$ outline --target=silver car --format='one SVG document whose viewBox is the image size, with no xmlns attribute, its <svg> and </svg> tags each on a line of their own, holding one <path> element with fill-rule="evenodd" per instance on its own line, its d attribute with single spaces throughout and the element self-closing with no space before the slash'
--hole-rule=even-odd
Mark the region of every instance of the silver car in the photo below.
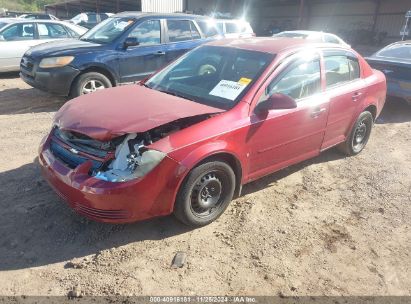
<svg viewBox="0 0 411 304">
<path fill-rule="evenodd" d="M 61 21 L 49 20 L 33 20 L 19 19 L 0 19 L 0 72 L 19 71 L 20 63 L 23 54 L 31 47 L 43 43 L 60 39 L 77 38 L 86 32 L 88 30 L 82 27 Z"/>
<path fill-rule="evenodd" d="M 282 37 L 289 38 L 304 39 L 309 40 L 313 42 L 338 44 L 343 46 L 350 47 L 348 44 L 339 37 L 333 34 L 324 32 L 314 31 L 300 30 L 297 30 L 293 31 L 287 31 L 281 32 L 277 34 L 274 34 L 273 37 Z"/>
</svg>

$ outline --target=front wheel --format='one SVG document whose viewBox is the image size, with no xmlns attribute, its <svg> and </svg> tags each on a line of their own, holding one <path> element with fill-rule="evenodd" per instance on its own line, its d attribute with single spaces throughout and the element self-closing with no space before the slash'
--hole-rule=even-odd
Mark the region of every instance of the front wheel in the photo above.
<svg viewBox="0 0 411 304">
<path fill-rule="evenodd" d="M 77 97 L 81 95 L 89 94 L 103 89 L 112 87 L 110 80 L 104 75 L 100 73 L 96 72 L 89 72 L 80 75 L 75 81 L 72 88 L 70 95 L 71 98 Z"/>
<path fill-rule="evenodd" d="M 206 225 L 217 219 L 226 209 L 233 197 L 235 189 L 236 181 L 235 175 L 231 167 L 226 163 L 219 161 L 213 161 L 201 165 L 193 169 L 183 183 L 178 194 L 174 211 L 174 215 L 181 221 L 187 225 L 197 227 Z"/>
<path fill-rule="evenodd" d="M 367 111 L 365 111 L 360 114 L 352 130 L 350 135 L 345 142 L 339 145 L 338 148 L 340 151 L 349 156 L 357 155 L 364 149 L 370 137 L 371 132 L 373 125 L 373 117 L 371 113 Z"/>
</svg>

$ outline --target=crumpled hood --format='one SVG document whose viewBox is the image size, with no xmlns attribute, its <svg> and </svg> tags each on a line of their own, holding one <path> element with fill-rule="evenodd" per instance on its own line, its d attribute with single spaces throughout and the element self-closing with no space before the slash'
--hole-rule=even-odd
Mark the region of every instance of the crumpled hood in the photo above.
<svg viewBox="0 0 411 304">
<path fill-rule="evenodd" d="M 207 114 L 223 112 L 224 110 L 208 106 L 181 98 L 170 95 L 138 85 L 129 85 L 103 90 L 90 94 L 81 96 L 66 103 L 55 115 L 55 122 L 59 127 L 63 129 L 77 132 L 98 140 L 106 141 L 118 136 L 130 133 L 140 133 L 179 119 L 203 114 Z"/>
</svg>

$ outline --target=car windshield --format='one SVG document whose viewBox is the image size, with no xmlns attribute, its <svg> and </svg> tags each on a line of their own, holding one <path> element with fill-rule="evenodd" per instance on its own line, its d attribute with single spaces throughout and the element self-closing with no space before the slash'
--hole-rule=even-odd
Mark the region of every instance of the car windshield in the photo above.
<svg viewBox="0 0 411 304">
<path fill-rule="evenodd" d="M 177 96 L 207 105 L 227 110 L 235 106 L 251 87 L 274 58 L 274 55 L 255 51 L 243 50 L 235 48 L 210 46 L 202 46 L 188 53 L 174 63 L 169 66 L 155 75 L 144 84 L 148 87 L 169 94 Z"/>
<path fill-rule="evenodd" d="M 81 37 L 81 40 L 89 41 L 103 44 L 112 42 L 117 38 L 131 26 L 136 20 L 132 18 L 108 18 L 93 28 Z"/>
<path fill-rule="evenodd" d="M 87 21 L 84 19 L 86 19 L 84 15 L 85 14 L 79 14 L 77 15 L 70 20 L 73 21 L 75 23 L 80 23 L 82 21 Z"/>
<path fill-rule="evenodd" d="M 411 60 L 411 44 L 399 44 L 395 45 L 389 46 L 383 49 L 379 52 L 377 54 L 378 57 L 382 57 L 395 58 L 403 60 Z"/>
</svg>

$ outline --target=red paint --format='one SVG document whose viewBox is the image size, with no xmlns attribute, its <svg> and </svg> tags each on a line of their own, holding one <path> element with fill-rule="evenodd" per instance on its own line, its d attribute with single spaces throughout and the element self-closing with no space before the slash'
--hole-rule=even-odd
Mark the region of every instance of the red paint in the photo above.
<svg viewBox="0 0 411 304">
<path fill-rule="evenodd" d="M 168 155 L 157 167 L 143 178 L 123 183 L 110 183 L 93 178 L 87 174 L 90 164 L 86 163 L 73 170 L 66 167 L 52 155 L 48 148 L 49 141 L 45 140 L 40 149 L 40 161 L 44 175 L 49 182 L 78 212 L 96 220 L 115 223 L 129 222 L 172 213 L 177 192 L 187 173 L 200 162 L 209 156 L 223 153 L 231 155 L 241 166 L 241 184 L 246 183 L 287 166 L 317 155 L 322 151 L 344 141 L 359 114 L 370 106 L 375 107 L 377 117 L 381 111 L 385 101 L 386 87 L 384 74 L 371 69 L 360 56 L 361 79 L 330 90 L 325 90 L 325 77 L 322 71 L 322 94 L 299 102 L 297 108 L 284 110 L 273 110 L 265 115 L 254 114 L 253 110 L 268 83 L 277 76 L 287 65 L 287 57 L 308 47 L 319 52 L 324 48 L 342 49 L 333 45 L 309 45 L 303 40 L 252 38 L 243 40 L 216 41 L 210 44 L 276 53 L 276 58 L 239 103 L 232 109 L 226 112 L 135 85 L 107 90 L 74 100 L 62 108 L 56 116 L 62 127 L 82 133 L 104 141 L 119 134 L 141 132 L 176 119 L 200 114 L 222 112 L 209 119 L 172 134 L 152 144 L 150 148 L 164 152 Z M 322 70 L 325 64 L 321 55 Z"/>
<path fill-rule="evenodd" d="M 55 120 L 62 129 L 70 130 L 85 134 L 93 138 L 104 141 L 123 134 L 143 132 L 153 128 L 181 118 L 203 114 L 223 112 L 222 110 L 197 103 L 149 89 L 143 86 L 135 85 L 117 87 L 112 89 L 109 94 L 105 91 L 100 91 L 90 95 L 85 95 L 74 99 L 65 104 L 56 114 Z"/>
</svg>

